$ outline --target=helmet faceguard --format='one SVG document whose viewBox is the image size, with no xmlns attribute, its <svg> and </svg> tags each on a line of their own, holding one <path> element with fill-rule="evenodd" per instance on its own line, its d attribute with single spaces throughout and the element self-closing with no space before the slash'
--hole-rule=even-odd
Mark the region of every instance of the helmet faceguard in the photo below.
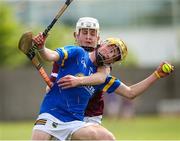
<svg viewBox="0 0 180 141">
<path fill-rule="evenodd" d="M 96 62 L 98 66 L 108 65 L 118 61 L 123 61 L 127 55 L 127 47 L 125 43 L 121 40 L 116 38 L 108 38 L 108 39 L 103 42 L 102 42 L 101 46 L 104 45 L 109 48 L 108 52 L 103 53 L 102 50 L 99 49 L 100 47 L 96 49 Z M 111 52 L 114 52 L 113 56 L 109 57 L 108 57 Z"/>
</svg>

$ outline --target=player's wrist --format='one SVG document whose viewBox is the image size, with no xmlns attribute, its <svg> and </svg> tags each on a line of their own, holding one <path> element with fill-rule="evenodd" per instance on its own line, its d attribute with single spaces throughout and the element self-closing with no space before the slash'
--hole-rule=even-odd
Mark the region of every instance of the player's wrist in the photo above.
<svg viewBox="0 0 180 141">
<path fill-rule="evenodd" d="M 162 78 L 161 77 L 157 70 L 156 71 L 155 70 L 153 74 L 157 77 L 156 78 L 160 79 L 158 78 Z"/>
<path fill-rule="evenodd" d="M 85 85 L 84 84 L 84 77 L 80 77 L 78 78 L 79 80 L 79 86 Z"/>
</svg>

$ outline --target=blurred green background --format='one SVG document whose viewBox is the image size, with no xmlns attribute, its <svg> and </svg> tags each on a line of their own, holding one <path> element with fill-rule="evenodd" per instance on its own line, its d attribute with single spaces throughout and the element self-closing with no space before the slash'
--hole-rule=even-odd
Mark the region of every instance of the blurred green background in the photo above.
<svg viewBox="0 0 180 141">
<path fill-rule="evenodd" d="M 116 118 L 104 118 L 103 122 L 103 126 L 104 126 L 112 132 L 115 136 L 117 140 L 180 140 L 180 133 L 179 135 L 180 127 L 180 121 L 179 117 L 164 117 L 146 116 L 142 116 L 140 117 L 136 117 L 132 119 Z M 0 135 L 0 139 L 3 140 L 29 140 L 31 137 L 31 133 L 33 126 L 33 122 L 31 121 L 22 121 L 20 122 L 1 122 L 0 125 L 3 129 Z"/>
<path fill-rule="evenodd" d="M 73 34 L 76 22 L 80 17 L 87 16 L 91 16 L 96 18 L 99 20 L 101 32 L 101 38 L 103 39 L 110 36 L 114 36 L 122 38 L 127 42 L 130 56 L 128 56 L 126 64 L 137 65 L 142 67 L 155 66 L 162 60 L 166 59 L 174 63 L 179 64 L 180 57 L 180 49 L 179 44 L 180 34 L 180 30 L 179 26 L 180 22 L 179 13 L 180 0 L 150 0 L 152 1 L 144 0 L 97 0 L 88 0 L 84 1 L 82 0 L 74 1 L 68 8 L 60 19 L 53 28 L 48 38 L 47 43 L 47 47 L 54 49 L 57 47 L 74 43 Z M 1 18 L 0 27 L 0 37 L 1 44 L 0 46 L 2 50 L 0 54 L 1 59 L 0 62 L 1 67 L 13 67 L 25 65 L 31 62 L 24 59 L 24 56 L 17 51 L 17 42 L 24 31 L 32 31 L 35 35 L 40 32 L 44 31 L 45 27 L 47 27 L 55 16 L 61 6 L 65 2 L 62 0 L 48 0 L 44 1 L 40 0 L 33 1 L 29 0 L 0 0 L 0 14 Z M 154 57 L 149 57 L 148 53 L 154 54 Z"/>
<path fill-rule="evenodd" d="M 115 95 L 105 96 L 105 117 L 102 124 L 115 134 L 117 139 L 126 140 L 140 139 L 145 140 L 151 139 L 164 140 L 180 140 L 180 86 L 179 88 L 180 80 L 180 0 L 74 0 L 53 28 L 50 33 L 47 39 L 46 46 L 52 49 L 66 45 L 75 43 L 73 36 L 76 22 L 80 17 L 89 16 L 97 18 L 100 24 L 101 40 L 112 36 L 122 38 L 127 44 L 129 53 L 127 59 L 121 64 L 114 65 L 112 74 L 119 78 L 124 82 L 129 85 L 133 84 L 143 79 L 153 71 L 160 62 L 167 60 L 175 65 L 175 72 L 169 77 L 159 81 L 141 96 L 132 101 L 129 101 Z M 45 84 L 40 77 L 38 73 L 24 54 L 17 49 L 19 39 L 24 32 L 28 31 L 32 31 L 34 35 L 43 31 L 49 25 L 61 6 L 63 5 L 64 0 L 9 0 L 0 0 L 0 7 L 0 91 L 0 140 L 26 140 L 30 139 L 32 127 L 38 113 L 40 103 L 41 103 L 45 89 Z M 42 60 L 46 70 L 49 74 L 52 63 L 46 63 Z"/>
</svg>

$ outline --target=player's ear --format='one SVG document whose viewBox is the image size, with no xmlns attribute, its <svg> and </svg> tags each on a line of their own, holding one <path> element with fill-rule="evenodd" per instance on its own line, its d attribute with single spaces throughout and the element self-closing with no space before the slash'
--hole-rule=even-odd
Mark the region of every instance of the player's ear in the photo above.
<svg viewBox="0 0 180 141">
<path fill-rule="evenodd" d="M 77 34 L 75 31 L 73 34 L 75 41 L 75 45 L 79 44 L 78 43 L 78 40 L 77 37 L 78 39 Z"/>
<path fill-rule="evenodd" d="M 73 35 L 76 40 L 77 35 L 75 31 L 73 34 Z"/>
<path fill-rule="evenodd" d="M 98 34 L 97 41 L 98 43 L 100 39 L 100 36 Z"/>
</svg>

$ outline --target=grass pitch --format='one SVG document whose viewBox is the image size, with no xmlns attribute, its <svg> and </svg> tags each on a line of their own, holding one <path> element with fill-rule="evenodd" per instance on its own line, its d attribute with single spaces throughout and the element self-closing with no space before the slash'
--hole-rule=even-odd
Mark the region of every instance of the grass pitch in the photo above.
<svg viewBox="0 0 180 141">
<path fill-rule="evenodd" d="M 103 120 L 103 125 L 113 133 L 118 140 L 180 140 L 180 118 L 178 117 L 152 117 L 147 116 L 149 117 L 137 117 L 130 119 L 125 119 L 105 118 Z M 33 125 L 33 121 L 23 121 L 19 122 L 0 122 L 0 140 L 30 140 L 31 136 L 31 133 Z"/>
<path fill-rule="evenodd" d="M 103 125 L 108 129 L 115 135 L 116 139 L 123 140 L 180 140 L 180 118 L 178 117 L 135 117 L 137 118 L 129 119 L 114 119 L 112 120 L 108 119 L 104 119 Z"/>
</svg>

